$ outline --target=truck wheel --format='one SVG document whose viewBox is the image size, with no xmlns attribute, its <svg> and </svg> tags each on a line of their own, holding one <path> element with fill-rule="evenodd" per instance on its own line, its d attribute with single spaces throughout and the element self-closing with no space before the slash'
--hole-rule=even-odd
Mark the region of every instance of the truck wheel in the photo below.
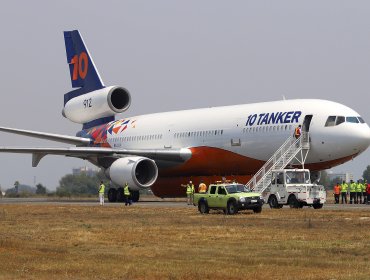
<svg viewBox="0 0 370 280">
<path fill-rule="evenodd" d="M 201 214 L 208 214 L 209 212 L 209 208 L 206 202 L 205 201 L 201 201 L 200 203 L 199 201 L 198 209 Z"/>
<path fill-rule="evenodd" d="M 253 208 L 253 212 L 256 213 L 261 213 L 262 211 L 262 206 L 258 206 L 260 207 Z"/>
<path fill-rule="evenodd" d="M 270 208 L 276 209 L 274 208 L 279 208 L 278 200 L 277 199 L 275 195 L 271 195 L 269 198 L 268 202 L 270 206 Z"/>
<path fill-rule="evenodd" d="M 290 208 L 299 208 L 299 202 L 296 197 L 295 195 L 291 195 L 288 200 L 288 205 L 289 203 Z"/>
<path fill-rule="evenodd" d="M 230 201 L 229 203 L 228 201 L 227 208 L 227 214 L 229 215 L 233 215 L 237 213 L 238 213 L 238 211 L 236 203 L 234 201 Z"/>
<path fill-rule="evenodd" d="M 321 209 L 323 206 L 323 204 L 313 204 L 313 208 L 316 209 Z"/>
</svg>

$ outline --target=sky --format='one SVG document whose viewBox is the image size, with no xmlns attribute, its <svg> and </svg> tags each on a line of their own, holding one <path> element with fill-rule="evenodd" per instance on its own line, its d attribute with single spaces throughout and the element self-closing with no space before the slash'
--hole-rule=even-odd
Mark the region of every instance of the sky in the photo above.
<svg viewBox="0 0 370 280">
<path fill-rule="evenodd" d="M 63 107 L 63 94 L 71 90 L 68 66 L 66 61 L 63 31 L 79 29 L 106 85 L 120 85 L 128 89 L 132 97 L 131 107 L 119 117 L 166 111 L 269 101 L 282 99 L 311 98 L 327 99 L 347 105 L 359 113 L 366 122 L 370 123 L 370 1 L 322 1 L 247 1 L 190 0 L 184 1 L 163 0 L 149 1 L 132 0 L 80 1 L 23 1 L 16 0 L 3 2 L 0 12 L 0 33 L 2 37 L 0 47 L 0 126 L 72 135 L 82 127 L 65 119 L 61 114 Z M 52 191 L 57 187 L 62 176 L 72 172 L 72 167 L 93 166 L 84 160 L 55 156 L 46 156 L 36 168 L 31 167 L 31 155 L 1 154 L 0 183 L 3 190 L 12 187 L 16 180 L 23 184 L 41 183 Z M 4 133 L 0 133 L 0 146 L 56 147 L 64 144 Z M 352 161 L 334 168 L 334 172 L 352 172 L 357 180 L 369 163 L 370 148 Z"/>
</svg>

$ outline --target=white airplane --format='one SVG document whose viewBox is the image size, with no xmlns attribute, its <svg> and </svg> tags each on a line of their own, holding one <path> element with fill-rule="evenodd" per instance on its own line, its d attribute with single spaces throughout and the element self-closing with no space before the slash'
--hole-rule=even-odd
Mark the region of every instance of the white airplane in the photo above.
<svg viewBox="0 0 370 280">
<path fill-rule="evenodd" d="M 79 32 L 76 30 L 64 32 L 67 58 L 70 68 L 72 87 L 77 89 L 65 94 L 64 101 L 63 116 L 76 123 L 83 124 L 83 129 L 74 136 L 70 136 L 1 127 L 1 131 L 50 140 L 75 145 L 71 147 L 57 148 L 28 148 L 0 147 L 0 152 L 23 153 L 32 153 L 32 165 L 36 167 L 44 156 L 50 154 L 82 158 L 102 168 L 109 179 L 119 187 L 127 181 L 137 201 L 140 189 L 151 188 L 154 194 L 161 197 L 183 196 L 186 192 L 180 185 L 191 179 L 197 184 L 201 180 L 209 183 L 224 177 L 235 179 L 243 183 L 247 182 L 293 132 L 298 125 L 302 124 L 303 130 L 310 133 L 310 148 L 305 167 L 315 171 L 327 169 L 351 160 L 367 149 L 370 144 L 370 129 L 358 113 L 344 105 L 326 100 L 310 99 L 285 100 L 269 102 L 168 112 L 129 117 L 118 120 L 114 119 L 115 114 L 124 112 L 129 108 L 131 101 L 130 93 L 124 88 L 117 86 L 105 86 Z M 108 193 L 109 200 L 114 202 L 122 191 L 118 192 L 112 187 Z"/>
</svg>

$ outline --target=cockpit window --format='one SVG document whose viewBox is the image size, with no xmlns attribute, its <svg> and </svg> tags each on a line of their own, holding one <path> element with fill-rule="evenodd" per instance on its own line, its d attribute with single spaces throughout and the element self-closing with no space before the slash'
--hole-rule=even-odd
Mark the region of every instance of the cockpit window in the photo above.
<svg viewBox="0 0 370 280">
<path fill-rule="evenodd" d="M 335 125 L 338 125 L 345 122 L 345 117 L 343 116 L 339 116 L 336 118 L 336 122 Z"/>
<path fill-rule="evenodd" d="M 365 123 L 365 122 L 362 117 L 358 117 L 358 119 L 360 122 L 361 123 Z"/>
<path fill-rule="evenodd" d="M 359 119 L 358 121 L 357 117 L 346 117 L 346 122 L 353 123 L 359 123 Z"/>
<path fill-rule="evenodd" d="M 329 126 L 334 126 L 335 124 L 336 116 L 329 116 L 327 120 L 325 125 L 326 127 Z"/>
</svg>

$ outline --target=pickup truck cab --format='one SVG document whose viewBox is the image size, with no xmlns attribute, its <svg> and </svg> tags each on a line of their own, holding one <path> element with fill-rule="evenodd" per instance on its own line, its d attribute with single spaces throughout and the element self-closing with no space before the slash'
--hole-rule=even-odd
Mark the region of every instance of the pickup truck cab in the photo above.
<svg viewBox="0 0 370 280">
<path fill-rule="evenodd" d="M 194 205 L 198 207 L 199 212 L 203 214 L 209 213 L 209 209 L 222 209 L 225 214 L 231 215 L 235 214 L 240 210 L 244 210 L 248 209 L 252 210 L 256 213 L 260 213 L 262 210 L 262 206 L 264 202 L 263 198 L 257 193 L 249 191 L 244 185 L 236 183 L 218 183 L 214 184 L 210 184 L 208 188 L 208 192 L 204 193 L 194 193 Z"/>
</svg>

